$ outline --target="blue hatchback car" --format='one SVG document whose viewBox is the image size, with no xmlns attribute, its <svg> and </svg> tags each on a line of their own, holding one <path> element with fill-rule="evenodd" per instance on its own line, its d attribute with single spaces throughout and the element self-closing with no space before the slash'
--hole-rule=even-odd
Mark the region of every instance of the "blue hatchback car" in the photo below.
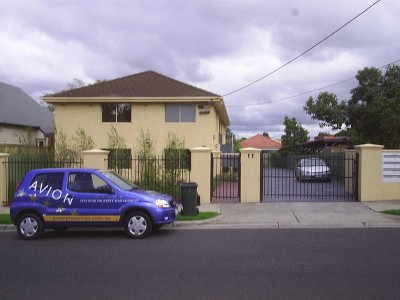
<svg viewBox="0 0 400 300">
<path fill-rule="evenodd" d="M 148 235 L 152 230 L 175 221 L 178 211 L 175 199 L 171 196 L 151 191 L 140 189 L 132 183 L 112 171 L 104 171 L 95 169 L 56 168 L 31 170 L 27 173 L 16 190 L 10 209 L 11 218 L 16 226 L 20 237 L 27 240 L 40 238 L 45 228 L 52 228 L 59 231 L 78 226 L 85 227 L 103 227 L 114 226 L 124 227 L 126 234 L 132 238 L 142 238 Z"/>
</svg>

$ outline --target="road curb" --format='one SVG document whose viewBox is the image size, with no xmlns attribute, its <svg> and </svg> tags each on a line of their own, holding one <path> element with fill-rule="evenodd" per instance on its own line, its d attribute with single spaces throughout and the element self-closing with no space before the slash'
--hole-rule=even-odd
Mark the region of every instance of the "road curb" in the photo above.
<svg viewBox="0 0 400 300">
<path fill-rule="evenodd" d="M 400 228 L 400 223 L 365 223 L 365 222 L 350 224 L 317 224 L 319 225 L 311 224 L 290 224 L 275 222 L 269 223 L 242 223 L 238 224 L 220 223 L 198 224 L 185 224 L 172 227 L 179 230 L 202 229 L 349 229 L 353 229 L 360 228 L 358 229 L 379 228 Z"/>
<path fill-rule="evenodd" d="M 173 223 L 173 226 L 176 227 L 195 226 L 198 226 L 207 224 L 211 224 L 216 223 L 222 219 L 222 215 L 218 215 L 218 216 L 208 219 L 196 221 L 177 221 Z"/>
<path fill-rule="evenodd" d="M 378 228 L 400 228 L 400 223 L 396 222 L 392 223 L 371 223 L 367 222 L 343 224 L 292 224 L 276 222 L 260 223 L 219 223 L 214 220 L 214 222 L 207 221 L 201 220 L 203 221 L 178 221 L 174 223 L 163 226 L 163 229 L 169 230 L 170 229 L 184 230 L 199 229 L 197 230 L 206 229 L 273 229 L 277 230 L 292 229 L 353 229 L 357 228 L 361 229 Z M 16 226 L 12 225 L 0 225 L 0 234 L 4 232 L 13 232 L 16 230 Z M 89 228 L 83 227 L 87 230 L 93 230 L 94 228 L 88 227 Z M 104 228 L 96 228 L 101 230 L 105 229 L 109 229 L 109 226 Z"/>
<path fill-rule="evenodd" d="M 16 226 L 11 224 L 0 224 L 0 232 L 7 232 L 14 231 L 16 228 Z"/>
</svg>

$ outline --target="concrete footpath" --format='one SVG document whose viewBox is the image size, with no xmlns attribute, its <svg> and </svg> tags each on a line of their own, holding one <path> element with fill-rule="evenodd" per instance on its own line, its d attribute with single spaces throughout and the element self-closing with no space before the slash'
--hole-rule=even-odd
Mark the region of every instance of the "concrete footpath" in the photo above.
<svg viewBox="0 0 400 300">
<path fill-rule="evenodd" d="M 178 222 L 174 225 L 178 228 L 196 228 L 200 229 L 221 228 L 356 228 L 379 227 L 400 227 L 400 217 L 384 214 L 379 211 L 394 209 L 400 209 L 400 201 L 381 201 L 364 203 L 356 202 L 297 202 L 238 204 L 211 204 L 198 206 L 200 211 L 215 211 L 221 214 L 218 218 L 203 221 L 191 222 Z"/>
<path fill-rule="evenodd" d="M 172 226 L 177 229 L 203 229 L 236 228 L 357 228 L 380 227 L 400 227 L 400 216 L 393 216 L 381 213 L 380 211 L 392 209 L 400 209 L 400 199 L 399 201 L 359 202 L 297 202 L 238 204 L 210 204 L 198 206 L 200 211 L 215 211 L 221 214 L 218 217 L 202 221 L 174 222 L 176 223 Z M 13 225 L 0 225 L 0 231 L 16 230 Z M 9 207 L 0 207 L 0 213 L 9 213 Z"/>
</svg>

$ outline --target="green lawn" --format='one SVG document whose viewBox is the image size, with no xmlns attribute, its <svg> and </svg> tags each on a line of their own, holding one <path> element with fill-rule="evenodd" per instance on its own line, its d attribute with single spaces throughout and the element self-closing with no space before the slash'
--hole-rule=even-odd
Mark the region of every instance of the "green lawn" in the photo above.
<svg viewBox="0 0 400 300">
<path fill-rule="evenodd" d="M 199 214 L 195 216 L 186 216 L 179 214 L 177 218 L 177 221 L 196 221 L 208 219 L 216 217 L 220 214 L 216 212 L 199 212 Z"/>
<path fill-rule="evenodd" d="M 393 215 L 400 216 L 400 210 L 398 209 L 393 209 L 391 210 L 387 210 L 381 212 L 383 213 Z"/>
<path fill-rule="evenodd" d="M 12 224 L 12 222 L 9 214 L 0 214 L 0 224 Z"/>
</svg>

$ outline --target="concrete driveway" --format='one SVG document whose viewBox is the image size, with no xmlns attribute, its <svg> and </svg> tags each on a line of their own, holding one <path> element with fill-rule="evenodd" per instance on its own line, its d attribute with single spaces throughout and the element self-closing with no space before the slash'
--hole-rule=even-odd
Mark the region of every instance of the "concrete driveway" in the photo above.
<svg viewBox="0 0 400 300">
<path fill-rule="evenodd" d="M 278 168 L 265 168 L 263 171 L 263 178 L 262 182 L 263 186 L 263 193 L 262 197 L 264 202 L 319 202 L 323 201 L 328 202 L 332 202 L 355 201 L 355 195 L 347 193 L 345 190 L 345 183 L 350 182 L 350 178 L 344 178 L 334 177 L 329 181 L 301 181 L 297 180 L 293 170 Z"/>
</svg>

